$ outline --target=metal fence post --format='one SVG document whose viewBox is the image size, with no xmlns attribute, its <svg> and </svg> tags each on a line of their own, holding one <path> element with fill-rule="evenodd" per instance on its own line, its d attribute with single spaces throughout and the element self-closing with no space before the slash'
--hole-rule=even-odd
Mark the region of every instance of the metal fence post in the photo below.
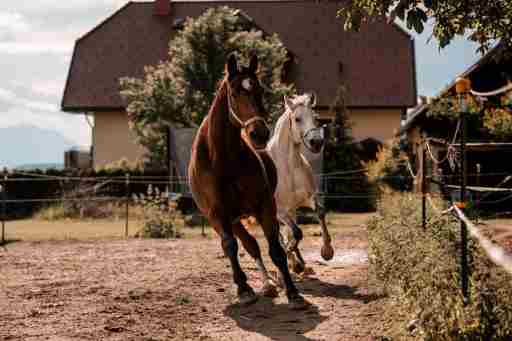
<svg viewBox="0 0 512 341">
<path fill-rule="evenodd" d="M 128 237 L 129 219 L 129 190 L 130 180 L 130 176 L 129 174 L 125 174 L 125 237 Z"/>
<path fill-rule="evenodd" d="M 424 139 L 422 154 L 422 178 L 421 182 L 422 202 L 422 226 L 425 231 L 426 227 L 426 169 L 427 171 L 426 162 L 427 157 L 426 148 L 427 148 L 426 144 L 427 142 L 425 138 Z"/>
<path fill-rule="evenodd" d="M 5 244 L 6 240 L 5 239 L 5 230 L 6 210 L 6 200 L 7 190 L 6 185 L 7 181 L 7 175 L 4 175 L 2 183 L 0 186 L 1 204 L 1 211 L 2 209 L 1 218 L 1 223 L 2 227 L 1 236 L 1 245 Z"/>
<path fill-rule="evenodd" d="M 456 91 L 458 95 L 460 103 L 460 114 L 459 118 L 461 123 L 460 128 L 460 153 L 461 157 L 460 170 L 460 208 L 463 210 L 466 204 L 466 181 L 467 183 L 465 146 L 466 140 L 466 129 L 465 114 L 467 110 L 467 105 L 465 97 L 469 92 L 471 84 L 468 79 L 458 79 L 456 85 Z M 465 304 L 469 303 L 469 292 L 468 287 L 469 283 L 468 276 L 469 278 L 468 257 L 468 247 L 467 228 L 462 219 L 460 224 L 461 230 L 461 282 L 462 292 Z"/>
</svg>

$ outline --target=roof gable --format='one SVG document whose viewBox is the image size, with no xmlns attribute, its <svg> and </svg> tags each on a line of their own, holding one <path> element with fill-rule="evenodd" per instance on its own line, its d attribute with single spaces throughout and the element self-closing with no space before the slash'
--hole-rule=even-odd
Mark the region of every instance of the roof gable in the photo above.
<svg viewBox="0 0 512 341">
<path fill-rule="evenodd" d="M 144 65 L 151 65 L 167 58 L 169 40 L 172 34 L 172 24 L 175 19 L 200 16 L 208 7 L 226 5 L 243 10 L 266 32 L 278 34 L 286 47 L 294 53 L 296 63 L 292 68 L 291 78 L 300 92 L 314 90 L 318 93 L 320 106 L 329 106 L 335 97 L 338 84 L 345 81 L 349 90 L 349 106 L 380 107 L 413 106 L 416 99 L 416 85 L 414 59 L 414 44 L 411 38 L 396 25 L 389 25 L 383 20 L 365 27 L 358 33 L 343 31 L 342 22 L 336 16 L 337 2 L 289 1 L 172 1 L 171 16 L 165 17 L 153 16 L 153 2 L 130 2 L 76 42 L 62 104 L 63 111 L 78 111 L 122 108 L 126 106 L 119 94 L 119 77 L 143 77 Z"/>
</svg>

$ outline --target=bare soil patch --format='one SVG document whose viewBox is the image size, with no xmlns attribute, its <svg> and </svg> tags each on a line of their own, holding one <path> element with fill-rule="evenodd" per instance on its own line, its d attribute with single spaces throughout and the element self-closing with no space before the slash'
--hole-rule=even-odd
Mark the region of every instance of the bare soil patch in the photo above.
<svg viewBox="0 0 512 341">
<path fill-rule="evenodd" d="M 315 273 L 305 278 L 297 278 L 297 285 L 310 304 L 306 310 L 294 311 L 289 309 L 283 292 L 275 299 L 262 298 L 251 306 L 238 306 L 228 260 L 224 259 L 218 238 L 203 238 L 199 236 L 178 240 L 149 240 L 127 239 L 38 241 L 27 241 L 12 243 L 0 249 L 0 340 L 268 340 L 373 340 L 371 333 L 379 319 L 371 308 L 379 301 L 367 291 L 367 261 L 363 254 L 367 246 L 366 233 L 361 224 L 367 217 L 361 215 L 347 220 L 350 224 L 340 224 L 334 229 L 336 258 L 328 263 L 319 257 L 321 242 L 316 229 L 308 229 L 302 247 Z M 252 259 L 242 249 L 241 262 L 252 286 L 257 290 L 262 286 L 261 278 Z M 267 255 L 266 242 L 260 238 L 260 244 Z M 266 257 L 265 261 L 272 270 L 270 258 Z"/>
</svg>

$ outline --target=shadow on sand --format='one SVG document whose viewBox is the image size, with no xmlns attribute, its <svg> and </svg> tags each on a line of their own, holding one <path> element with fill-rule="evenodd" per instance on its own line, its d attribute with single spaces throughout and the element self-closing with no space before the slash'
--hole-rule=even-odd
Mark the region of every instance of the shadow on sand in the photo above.
<svg viewBox="0 0 512 341">
<path fill-rule="evenodd" d="M 224 311 L 224 315 L 228 316 L 236 322 L 239 328 L 244 330 L 258 333 L 277 341 L 289 341 L 293 340 L 302 341 L 312 341 L 314 340 L 303 335 L 308 332 L 315 329 L 318 325 L 327 319 L 328 315 L 321 315 L 317 306 L 309 303 L 305 310 L 291 310 L 287 303 L 280 304 L 276 304 L 270 298 L 260 297 L 258 301 L 254 304 L 249 306 L 242 306 L 238 304 L 228 305 Z M 310 296 L 357 300 L 367 303 L 381 298 L 375 295 L 367 295 L 358 293 L 358 288 L 345 285 L 340 285 L 324 282 L 316 278 L 306 278 L 301 281 L 296 282 L 300 292 Z"/>
<path fill-rule="evenodd" d="M 271 298 L 261 297 L 257 302 L 249 306 L 243 306 L 236 303 L 226 307 L 224 314 L 230 317 L 237 323 L 238 327 L 244 330 L 255 332 L 268 337 L 273 340 L 280 341 L 314 341 L 302 334 L 315 329 L 317 325 L 329 317 L 320 315 L 317 305 L 308 304 L 305 309 L 299 310 L 291 310 L 288 304 L 275 304 Z"/>
<path fill-rule="evenodd" d="M 7 239 L 2 242 L 1 240 L 0 243 L 0 247 L 6 248 L 5 247 L 9 244 L 19 242 L 22 240 L 20 239 Z"/>
<path fill-rule="evenodd" d="M 314 277 L 309 277 L 296 282 L 299 291 L 307 295 L 318 297 L 330 297 L 340 299 L 345 299 L 358 300 L 366 304 L 384 297 L 380 295 L 361 293 L 359 292 L 361 288 L 340 284 L 335 284 L 323 281 Z"/>
</svg>

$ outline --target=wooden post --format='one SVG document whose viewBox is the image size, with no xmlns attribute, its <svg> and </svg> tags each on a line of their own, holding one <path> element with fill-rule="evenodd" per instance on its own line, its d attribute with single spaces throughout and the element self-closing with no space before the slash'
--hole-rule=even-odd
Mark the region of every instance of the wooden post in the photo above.
<svg viewBox="0 0 512 341">
<path fill-rule="evenodd" d="M 1 204 L 2 213 L 1 216 L 1 223 L 2 227 L 1 234 L 1 245 L 4 245 L 6 241 L 5 238 L 5 230 L 6 210 L 6 200 L 7 190 L 6 185 L 7 175 L 4 175 L 2 183 L 0 186 Z"/>
<path fill-rule="evenodd" d="M 465 114 L 467 110 L 467 106 L 465 97 L 469 92 L 471 85 L 470 81 L 467 79 L 458 78 L 456 84 L 456 91 L 458 95 L 460 103 L 460 114 L 459 118 L 461 123 L 460 128 L 460 153 L 461 157 L 460 172 L 460 204 L 459 208 L 463 210 L 466 205 L 466 186 L 467 180 L 465 147 L 466 139 L 466 129 Z M 468 245 L 467 228 L 462 219 L 460 224 L 461 230 L 461 285 L 465 306 L 469 301 L 469 285 L 468 250 Z"/>
<path fill-rule="evenodd" d="M 175 176 L 174 171 L 174 165 L 175 161 L 173 158 L 173 142 L 172 137 L 173 139 L 171 128 L 172 127 L 168 126 L 166 128 L 166 161 L 168 170 L 169 186 L 169 190 L 170 194 L 175 192 L 174 183 L 173 181 Z"/>
<path fill-rule="evenodd" d="M 129 219 L 129 188 L 130 180 L 130 176 L 127 172 L 127 174 L 125 174 L 125 237 L 128 237 Z"/>
</svg>

